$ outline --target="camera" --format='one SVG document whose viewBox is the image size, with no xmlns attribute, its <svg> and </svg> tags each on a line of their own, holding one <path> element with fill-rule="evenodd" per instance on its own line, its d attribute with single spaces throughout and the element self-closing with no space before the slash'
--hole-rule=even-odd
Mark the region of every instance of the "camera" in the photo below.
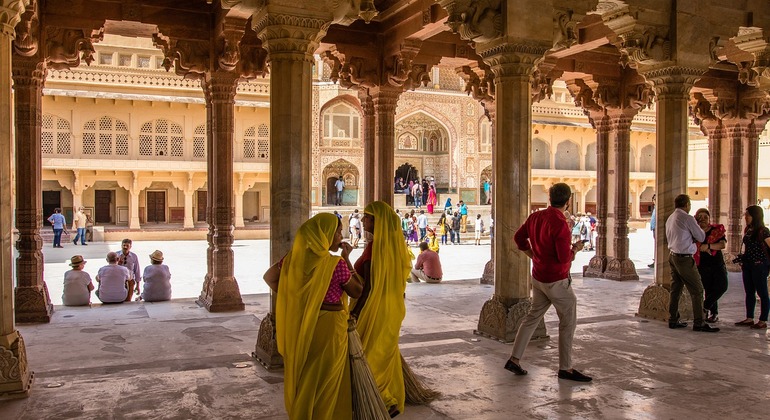
<svg viewBox="0 0 770 420">
<path fill-rule="evenodd" d="M 733 260 L 732 261 L 733 264 L 742 264 L 743 262 L 744 255 L 742 254 L 737 254 Z"/>
</svg>

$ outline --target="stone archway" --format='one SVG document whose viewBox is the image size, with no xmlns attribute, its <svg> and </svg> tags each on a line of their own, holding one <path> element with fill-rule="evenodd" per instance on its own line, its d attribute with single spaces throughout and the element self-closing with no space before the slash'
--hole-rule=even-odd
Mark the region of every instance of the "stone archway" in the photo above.
<svg viewBox="0 0 770 420">
<path fill-rule="evenodd" d="M 342 159 L 338 159 L 325 167 L 322 173 L 323 184 L 323 194 L 322 205 L 334 205 L 336 200 L 336 191 L 335 182 L 341 176 L 345 183 L 342 198 L 342 205 L 358 205 L 358 196 L 360 181 L 360 176 L 358 168 L 349 161 Z"/>
<path fill-rule="evenodd" d="M 480 178 L 479 197 L 481 197 L 481 204 L 491 204 L 492 185 L 492 166 L 490 165 L 485 168 L 481 171 Z M 484 184 L 487 180 L 490 184 L 489 197 L 486 196 L 484 189 Z"/>
</svg>

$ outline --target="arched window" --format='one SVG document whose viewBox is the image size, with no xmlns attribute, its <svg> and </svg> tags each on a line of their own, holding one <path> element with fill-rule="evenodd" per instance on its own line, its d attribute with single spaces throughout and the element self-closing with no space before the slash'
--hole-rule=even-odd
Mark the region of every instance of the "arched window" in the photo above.
<svg viewBox="0 0 770 420">
<path fill-rule="evenodd" d="M 99 155 L 106 156 L 110 155 L 127 156 L 129 148 L 128 145 L 128 126 L 125 122 L 107 116 L 103 116 L 97 119 L 91 120 L 85 123 L 83 129 L 82 153 L 85 155 Z"/>
<path fill-rule="evenodd" d="M 566 170 L 579 170 L 579 148 L 577 144 L 569 140 L 567 140 L 558 144 L 555 159 L 555 169 Z"/>
<path fill-rule="evenodd" d="M 154 121 L 148 122 L 142 125 L 139 138 L 139 156 L 145 156 L 184 157 L 184 142 L 181 125 L 177 124 L 165 119 L 159 119 Z"/>
<path fill-rule="evenodd" d="M 195 128 L 193 138 L 193 158 L 206 158 L 206 125 L 200 125 Z"/>
<path fill-rule="evenodd" d="M 479 151 L 482 153 L 492 153 L 492 137 L 493 133 L 491 132 L 492 128 L 491 122 L 487 118 L 483 118 L 481 122 L 480 133 L 480 147 Z"/>
<path fill-rule="evenodd" d="M 42 121 L 42 130 L 41 134 L 42 150 L 43 154 L 71 155 L 71 127 L 69 121 L 50 114 L 44 114 Z"/>
<path fill-rule="evenodd" d="M 324 111 L 323 116 L 324 137 L 331 139 L 359 139 L 359 122 L 360 118 L 358 112 L 350 106 L 341 102 Z"/>
<path fill-rule="evenodd" d="M 656 168 L 656 153 L 654 145 L 648 145 L 642 148 L 640 159 L 640 172 L 655 172 Z"/>
<path fill-rule="evenodd" d="M 548 145 L 542 140 L 538 138 L 532 139 L 532 169 L 550 169 L 550 153 Z"/>
<path fill-rule="evenodd" d="M 585 158 L 585 171 L 595 171 L 597 164 L 597 157 L 596 142 L 590 143 L 587 147 Z"/>
<path fill-rule="evenodd" d="M 397 123 L 395 128 L 397 141 L 396 148 L 399 150 L 410 150 L 432 152 L 447 152 L 448 146 L 448 135 L 445 128 L 436 120 L 425 113 L 420 112 L 401 120 Z M 473 149 L 472 145 L 468 145 L 469 154 Z"/>
<path fill-rule="evenodd" d="M 260 124 L 258 128 L 253 126 L 246 129 L 244 133 L 243 144 L 243 158 L 249 160 L 269 161 L 269 131 L 266 124 Z"/>
</svg>

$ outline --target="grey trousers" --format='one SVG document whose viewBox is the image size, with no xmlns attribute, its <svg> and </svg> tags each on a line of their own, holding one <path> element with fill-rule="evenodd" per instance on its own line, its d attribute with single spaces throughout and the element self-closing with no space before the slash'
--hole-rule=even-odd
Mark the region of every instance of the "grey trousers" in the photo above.
<svg viewBox="0 0 770 420">
<path fill-rule="evenodd" d="M 680 256 L 671 254 L 669 259 L 672 275 L 672 281 L 670 293 L 669 318 L 669 323 L 679 322 L 679 317 L 678 306 L 683 287 L 686 287 L 691 297 L 693 309 L 693 322 L 694 326 L 700 326 L 704 325 L 703 314 L 704 291 L 700 275 L 695 264 L 694 259 L 690 256 Z"/>
</svg>

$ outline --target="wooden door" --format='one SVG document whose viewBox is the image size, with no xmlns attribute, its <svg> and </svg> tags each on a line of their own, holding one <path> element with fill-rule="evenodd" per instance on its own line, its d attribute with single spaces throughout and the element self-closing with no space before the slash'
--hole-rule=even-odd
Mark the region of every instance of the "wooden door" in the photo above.
<svg viewBox="0 0 770 420">
<path fill-rule="evenodd" d="M 326 205 L 336 205 L 336 192 L 337 192 L 335 184 L 338 179 L 339 178 L 333 177 L 327 179 L 326 186 Z"/>
<path fill-rule="evenodd" d="M 43 224 L 46 226 L 51 226 L 51 223 L 47 220 L 54 212 L 54 208 L 61 208 L 61 191 L 43 191 L 42 203 L 43 207 Z"/>
<path fill-rule="evenodd" d="M 95 223 L 112 223 L 111 213 L 112 203 L 112 190 L 95 190 Z"/>
<path fill-rule="evenodd" d="M 147 200 L 146 206 L 147 216 L 147 222 L 161 223 L 166 221 L 165 211 L 166 209 L 165 196 L 165 192 L 161 191 L 148 191 L 146 196 Z"/>
<path fill-rule="evenodd" d="M 206 222 L 207 195 L 207 191 L 197 191 L 197 221 L 202 222 Z"/>
</svg>

